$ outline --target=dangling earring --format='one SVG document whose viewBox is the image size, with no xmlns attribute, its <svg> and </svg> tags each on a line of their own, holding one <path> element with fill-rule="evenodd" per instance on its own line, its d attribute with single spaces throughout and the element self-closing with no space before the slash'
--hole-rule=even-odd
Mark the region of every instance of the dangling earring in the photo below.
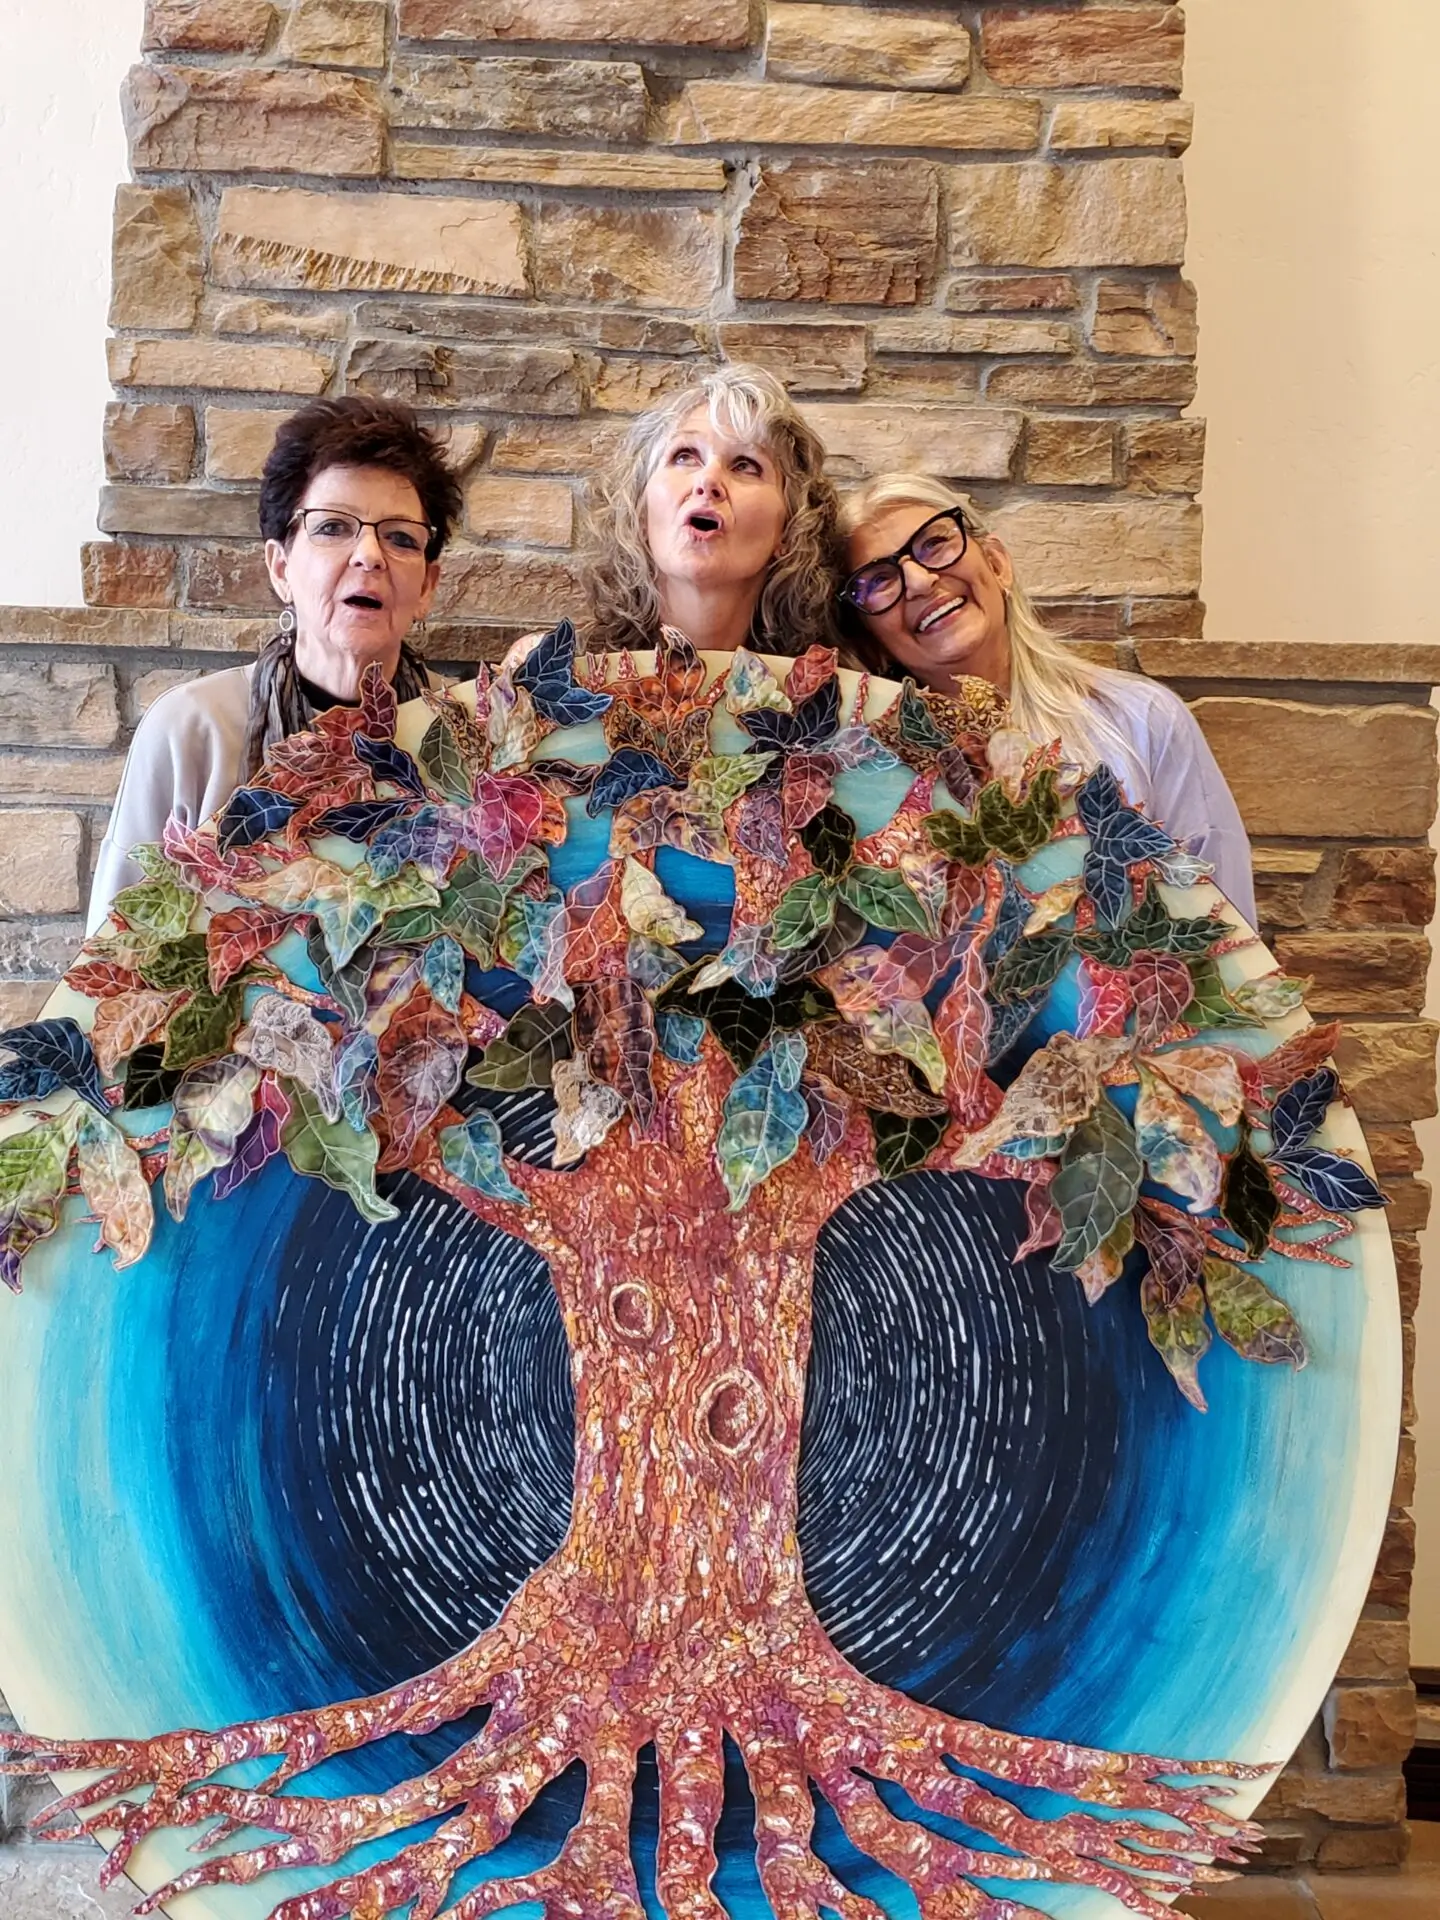
<svg viewBox="0 0 1440 1920">
<path fill-rule="evenodd" d="M 279 634 L 286 639 L 292 638 L 295 634 L 297 629 L 297 619 L 293 605 L 287 603 L 282 610 L 279 622 Z"/>
</svg>

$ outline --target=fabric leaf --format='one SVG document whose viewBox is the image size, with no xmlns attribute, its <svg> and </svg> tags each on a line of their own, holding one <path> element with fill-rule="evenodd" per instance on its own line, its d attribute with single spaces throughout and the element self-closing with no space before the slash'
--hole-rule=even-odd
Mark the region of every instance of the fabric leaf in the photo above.
<svg viewBox="0 0 1440 1920">
<path fill-rule="evenodd" d="M 318 1178 L 334 1189 L 347 1193 L 364 1219 L 378 1224 L 398 1217 L 398 1210 L 375 1191 L 375 1174 L 380 1145 L 373 1132 L 358 1133 L 344 1121 L 327 1121 L 314 1096 L 302 1087 L 295 1088 L 291 1116 L 282 1129 L 282 1146 L 293 1168 L 301 1176 Z"/>
<path fill-rule="evenodd" d="M 528 1198 L 506 1171 L 502 1134 L 494 1115 L 482 1110 L 469 1117 L 463 1124 L 443 1130 L 438 1137 L 442 1161 L 447 1171 L 463 1185 L 497 1200 L 528 1206 Z"/>
<path fill-rule="evenodd" d="M 87 1203 L 100 1222 L 102 1240 L 115 1254 L 115 1267 L 120 1271 L 136 1263 L 148 1250 L 154 1229 L 154 1210 L 150 1187 L 143 1173 L 140 1157 L 121 1130 L 113 1122 L 88 1113 L 81 1121 L 76 1141 L 78 1178 Z"/>
<path fill-rule="evenodd" d="M 553 1163 L 557 1168 L 577 1164 L 589 1151 L 601 1145 L 627 1112 L 626 1102 L 613 1087 L 595 1079 L 584 1060 L 574 1058 L 556 1063 L 552 1076 L 557 1108 L 552 1122 L 555 1140 Z"/>
<path fill-rule="evenodd" d="M 1316 1148 L 1297 1147 L 1272 1162 L 1298 1188 L 1327 1211 L 1346 1213 L 1382 1208 L 1388 1204 L 1385 1196 L 1369 1174 L 1359 1163 L 1346 1156 Z"/>
<path fill-rule="evenodd" d="M 269 1075 L 262 1080 L 258 1104 L 250 1124 L 239 1140 L 234 1156 L 216 1172 L 212 1189 L 217 1200 L 226 1198 L 243 1183 L 257 1173 L 282 1151 L 282 1128 L 292 1112 L 291 1102 Z"/>
<path fill-rule="evenodd" d="M 806 1042 L 799 1033 L 781 1033 L 747 1071 L 737 1077 L 726 1098 L 715 1151 L 730 1198 L 730 1211 L 742 1209 L 755 1189 L 795 1155 L 809 1120 L 809 1109 L 799 1086 L 806 1059 Z"/>
<path fill-rule="evenodd" d="M 70 1152 L 80 1121 L 80 1109 L 72 1106 L 63 1113 L 42 1118 L 35 1125 L 0 1138 L 0 1280 L 15 1293 L 20 1292 L 22 1260 L 34 1244 L 56 1231 L 67 1187 Z"/>
<path fill-rule="evenodd" d="M 1198 1282 L 1189 1283 L 1177 1297 L 1170 1298 L 1151 1273 L 1141 1285 L 1141 1302 L 1152 1343 L 1187 1401 L 1199 1412 L 1208 1411 L 1207 1402 L 1199 1381 L 1198 1366 L 1213 1342 L 1206 1321 L 1206 1299 Z"/>
<path fill-rule="evenodd" d="M 202 1178 L 228 1163 L 251 1120 L 260 1074 L 251 1062 L 232 1055 L 190 1068 L 175 1089 L 164 1185 L 166 1206 L 177 1223 L 184 1219 L 195 1187 Z"/>
<path fill-rule="evenodd" d="M 572 1014 L 563 1005 L 553 1002 L 523 1007 L 511 1020 L 503 1036 L 491 1043 L 465 1076 L 468 1084 L 494 1091 L 519 1091 L 552 1085 L 553 1066 L 573 1053 Z"/>
<path fill-rule="evenodd" d="M 1211 1210 L 1219 1198 L 1224 1169 L 1218 1147 L 1191 1106 L 1161 1077 L 1148 1071 L 1142 1063 L 1140 1071 L 1140 1094 L 1134 1118 L 1138 1143 L 1152 1180 L 1182 1196 L 1195 1214 Z"/>
<path fill-rule="evenodd" d="M 678 903 L 669 896 L 656 875 L 632 856 L 623 862 L 621 873 L 620 904 L 624 919 L 636 933 L 668 947 L 702 938 L 704 929 L 688 917 Z"/>
<path fill-rule="evenodd" d="M 1178 1092 L 1196 1100 L 1214 1114 L 1223 1126 L 1234 1126 L 1239 1120 L 1244 1108 L 1244 1090 L 1239 1066 L 1234 1055 L 1215 1047 L 1191 1046 L 1148 1056 L 1143 1064 L 1163 1078 Z"/>
<path fill-rule="evenodd" d="M 176 1000 L 176 996 L 142 988 L 136 992 L 125 993 L 103 1001 L 96 1008 L 90 1038 L 99 1072 L 107 1079 L 114 1078 L 121 1064 L 139 1047 L 153 1038 L 164 1025 Z"/>
<path fill-rule="evenodd" d="M 547 634 L 539 639 L 513 673 L 513 682 L 527 691 L 539 716 L 561 728 L 595 720 L 613 705 L 613 696 L 577 686 L 574 678 L 575 630 L 569 619 L 563 619 Z"/>
<path fill-rule="evenodd" d="M 869 1114 L 878 1171 L 885 1181 L 895 1180 L 921 1168 L 943 1141 L 948 1122 L 943 1116 L 902 1116 L 889 1111 L 871 1110 Z"/>
<path fill-rule="evenodd" d="M 1123 1219 L 1133 1212 L 1143 1174 L 1143 1163 L 1133 1129 L 1110 1100 L 1101 1097 L 1091 1114 L 1074 1128 L 1064 1150 L 1061 1166 L 1051 1185 L 1051 1197 L 1061 1216 L 1064 1230 L 1054 1258 L 1055 1265 L 1073 1271 L 1100 1248 Z"/>
<path fill-rule="evenodd" d="M 232 796 L 217 822 L 217 845 L 222 853 L 250 846 L 283 828 L 298 809 L 299 801 L 268 789 L 241 787 Z"/>
<path fill-rule="evenodd" d="M 469 1047 L 456 1015 L 441 1006 L 423 986 L 417 986 L 391 1020 L 380 1040 L 376 1087 L 389 1138 L 378 1165 L 383 1172 L 406 1166 L 417 1139 L 459 1085 Z"/>
<path fill-rule="evenodd" d="M 273 947 L 294 924 L 293 915 L 277 909 L 242 908 L 213 914 L 205 930 L 210 991 L 218 994 L 250 964 Z"/>
<path fill-rule="evenodd" d="M 853 864 L 837 883 L 838 896 L 871 926 L 898 933 L 912 932 L 933 934 L 936 930 L 924 905 L 900 872 L 892 869 Z"/>
<path fill-rule="evenodd" d="M 1327 1067 L 1296 1081 L 1275 1101 L 1270 1118 L 1274 1157 L 1283 1158 L 1297 1148 L 1304 1147 L 1323 1122 L 1340 1089 L 1339 1077 L 1333 1069 Z"/>
<path fill-rule="evenodd" d="M 1264 1364 L 1285 1364 L 1301 1370 L 1307 1363 L 1308 1353 L 1301 1328 L 1287 1306 L 1269 1291 L 1261 1280 L 1229 1262 L 1212 1257 L 1204 1262 L 1204 1287 L 1213 1323 L 1220 1335 L 1242 1358 Z"/>
<path fill-rule="evenodd" d="M 232 985 L 216 996 L 206 988 L 193 993 L 171 1016 L 166 1029 L 163 1060 L 164 1066 L 171 1071 L 183 1070 L 230 1052 L 243 1013 L 244 989 L 238 985 Z"/>
<path fill-rule="evenodd" d="M 832 884 L 818 871 L 798 881 L 790 887 L 780 901 L 770 925 L 770 940 L 779 952 L 795 951 L 811 946 L 831 925 L 835 917 L 836 901 Z"/>
<path fill-rule="evenodd" d="M 1251 1149 L 1249 1129 L 1242 1122 L 1240 1142 L 1226 1169 L 1220 1204 L 1223 1217 L 1245 1245 L 1250 1259 L 1259 1259 L 1265 1252 L 1281 1211 L 1268 1169 Z"/>
<path fill-rule="evenodd" d="M 275 1072 L 310 1089 L 328 1121 L 340 1118 L 339 1098 L 335 1085 L 333 1031 L 306 1006 L 278 992 L 268 992 L 257 998 L 249 1019 L 234 1041 L 234 1052 L 252 1060 L 257 1067 Z"/>
<path fill-rule="evenodd" d="M 9 1051 L 22 1066 L 52 1072 L 61 1083 L 75 1091 L 102 1116 L 109 1114 L 91 1042 L 72 1018 L 62 1018 L 45 1020 L 11 1028 L 0 1034 L 0 1047 Z"/>
</svg>

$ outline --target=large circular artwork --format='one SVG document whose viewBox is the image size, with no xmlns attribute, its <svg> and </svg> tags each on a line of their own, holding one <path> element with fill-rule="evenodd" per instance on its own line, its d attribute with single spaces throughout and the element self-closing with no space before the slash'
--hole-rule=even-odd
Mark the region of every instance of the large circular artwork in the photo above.
<svg viewBox="0 0 1440 1920">
<path fill-rule="evenodd" d="M 964 1920 L 1151 1914 L 1243 1851 L 1246 1815 L 1315 1712 L 1359 1612 L 1387 1507 L 1399 1410 L 1398 1313 L 1380 1200 L 1318 1029 L 1187 851 L 1129 807 L 1115 782 L 1018 737 L 985 689 L 954 701 L 837 672 L 832 658 L 696 657 L 676 635 L 659 654 L 580 661 L 563 626 L 512 672 L 397 714 L 382 683 L 280 749 L 211 829 L 169 833 L 42 1021 L 4 1037 L 0 1271 L 15 1286 L 0 1347 L 0 1684 L 22 1726 L 11 1762 L 61 1773 L 74 1796 L 53 1824 L 97 1832 L 142 1887 L 228 1920 L 489 1914 Z"/>
</svg>

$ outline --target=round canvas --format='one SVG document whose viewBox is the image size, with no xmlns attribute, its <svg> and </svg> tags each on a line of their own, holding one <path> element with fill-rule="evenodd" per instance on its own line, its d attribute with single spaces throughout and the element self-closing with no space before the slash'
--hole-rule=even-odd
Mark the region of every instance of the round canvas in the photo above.
<svg viewBox="0 0 1440 1920">
<path fill-rule="evenodd" d="M 459 1901 L 467 1914 L 963 1916 L 1144 1913 L 1207 1871 L 1315 1713 L 1359 1613 L 1389 1500 L 1400 1378 L 1393 1266 L 1356 1122 L 1327 1078 L 1323 1040 L 1189 857 L 1106 790 L 1009 733 L 1002 714 L 801 663 L 665 653 L 577 670 L 563 629 L 530 665 L 454 702 L 387 713 L 383 697 L 258 782 L 210 835 L 177 836 L 50 1010 L 45 1044 L 15 1037 L 6 1153 L 48 1125 L 79 1172 L 50 1233 L 35 1178 L 8 1215 L 16 1278 L 1 1356 L 0 1685 L 33 1744 L 19 1756 L 143 1805 L 127 1866 L 146 1889 L 229 1855 L 248 1884 L 198 1886 L 177 1911 L 305 1920 Z M 148 1770 L 115 1741 L 240 1725 L 230 1743 Z M 131 1090 L 115 1117 L 160 1199 L 154 1231 L 102 1119 L 103 1083 Z M 487 928 L 455 878 L 470 859 L 511 903 Z M 232 1026 L 189 1043 L 179 1016 L 231 992 Z M 392 895 L 329 900 L 317 863 Z M 290 1822 L 260 1788 L 288 1756 Z M 98 1798 L 77 1813 L 110 1839 L 126 1824 Z M 311 1708 L 370 1700 L 348 1734 Z M 205 986 L 180 977 L 186 941 L 210 963 Z"/>
</svg>

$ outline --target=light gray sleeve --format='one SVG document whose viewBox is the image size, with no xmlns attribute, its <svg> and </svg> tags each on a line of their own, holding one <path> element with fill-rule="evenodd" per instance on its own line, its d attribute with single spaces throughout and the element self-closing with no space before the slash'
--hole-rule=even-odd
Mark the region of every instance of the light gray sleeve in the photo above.
<svg viewBox="0 0 1440 1920">
<path fill-rule="evenodd" d="M 1215 882 L 1253 928 L 1257 919 L 1250 845 L 1234 798 L 1197 721 L 1182 700 L 1170 694 L 1152 735 L 1151 810 L 1174 836 L 1215 866 Z"/>
</svg>

